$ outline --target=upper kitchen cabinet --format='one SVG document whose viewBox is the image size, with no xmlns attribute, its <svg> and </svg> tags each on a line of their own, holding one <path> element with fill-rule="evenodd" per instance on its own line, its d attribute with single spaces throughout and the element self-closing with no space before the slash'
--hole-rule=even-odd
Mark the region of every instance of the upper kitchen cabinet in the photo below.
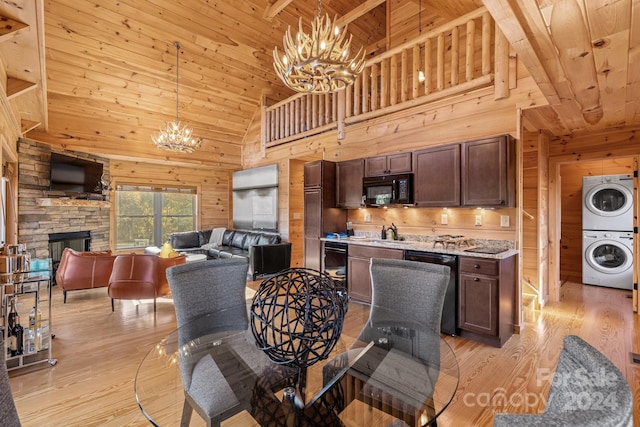
<svg viewBox="0 0 640 427">
<path fill-rule="evenodd" d="M 515 189 L 516 185 L 515 170 L 515 141 L 508 135 L 479 140 L 463 142 L 461 146 L 461 178 L 462 182 L 461 193 L 461 205 L 468 207 L 515 207 Z"/>
<path fill-rule="evenodd" d="M 29 131 L 41 125 L 46 128 L 47 113 L 46 108 L 46 80 L 44 60 L 44 10 L 42 0 L 28 0 L 19 2 L 5 2 L 0 5 L 0 18 L 3 22 L 0 32 L 0 91 L 1 102 L 6 109 L 11 136 L 9 140 L 14 141 L 13 135 L 23 135 Z"/>
<path fill-rule="evenodd" d="M 336 163 L 336 196 L 337 208 L 354 209 L 361 207 L 362 201 L 362 183 L 364 175 L 364 159 L 356 159 Z"/>
<path fill-rule="evenodd" d="M 393 154 L 365 158 L 365 176 L 376 176 L 389 174 L 406 173 L 412 172 L 412 152 L 402 152 Z"/>
<path fill-rule="evenodd" d="M 304 188 L 322 187 L 323 181 L 323 166 L 324 162 L 320 160 L 316 161 L 310 162 L 304 164 Z M 331 171 L 327 169 L 325 176 L 326 179 L 331 179 L 333 175 Z"/>
<path fill-rule="evenodd" d="M 460 144 L 453 144 L 414 151 L 413 156 L 414 190 L 414 204 L 419 207 L 449 207 L 460 206 Z"/>
</svg>

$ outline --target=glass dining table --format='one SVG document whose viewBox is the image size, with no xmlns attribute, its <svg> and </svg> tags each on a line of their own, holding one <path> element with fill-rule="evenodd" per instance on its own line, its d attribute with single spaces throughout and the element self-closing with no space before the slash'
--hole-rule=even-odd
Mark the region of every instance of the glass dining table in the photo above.
<svg viewBox="0 0 640 427">
<path fill-rule="evenodd" d="M 152 426 L 190 426 L 208 425 L 203 419 L 208 418 L 212 425 L 249 426 L 359 426 L 367 425 L 422 426 L 431 424 L 447 408 L 457 390 L 459 373 L 454 352 L 442 337 L 419 324 L 406 322 L 401 313 L 388 313 L 384 308 L 352 303 L 345 316 L 342 332 L 329 357 L 306 368 L 303 383 L 299 381 L 301 373 L 297 368 L 275 363 L 257 346 L 251 327 L 250 306 L 231 307 L 208 314 L 182 326 L 169 334 L 152 348 L 140 363 L 135 378 L 135 397 L 142 412 Z M 182 418 L 188 407 L 195 408 L 192 417 Z"/>
</svg>

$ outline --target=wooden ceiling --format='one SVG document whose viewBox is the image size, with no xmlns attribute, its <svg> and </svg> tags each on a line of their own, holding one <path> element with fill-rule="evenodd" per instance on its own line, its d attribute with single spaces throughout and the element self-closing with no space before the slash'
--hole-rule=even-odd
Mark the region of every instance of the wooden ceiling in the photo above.
<svg viewBox="0 0 640 427">
<path fill-rule="evenodd" d="M 126 0 L 99 2 L 92 0 L 48 0 L 43 4 L 46 105 L 49 120 L 26 135 L 36 140 L 114 158 L 143 158 L 155 161 L 187 162 L 209 166 L 230 167 L 239 165 L 243 141 L 249 125 L 258 120 L 263 94 L 275 102 L 294 94 L 277 79 L 272 64 L 273 47 L 282 45 L 282 37 L 288 26 L 297 27 L 300 16 L 306 26 L 317 13 L 317 2 L 308 0 L 245 0 L 241 1 L 163 0 Z M 614 126 L 636 125 L 640 123 L 640 1 L 634 0 L 536 0 L 485 0 L 486 6 L 549 101 L 549 106 L 526 112 L 526 126 L 550 128 L 556 135 Z M 373 54 L 389 46 L 389 9 L 406 5 L 407 0 L 323 0 L 321 11 L 349 23 L 349 32 L 353 34 L 353 46 L 364 46 Z M 150 137 L 164 122 L 175 119 L 176 82 L 174 41 L 180 41 L 179 115 L 203 140 L 203 148 L 192 155 L 167 153 L 155 148 Z M 454 18 L 484 5 L 481 0 L 408 0 L 413 4 L 422 4 L 424 25 Z M 565 7 L 567 15 L 552 17 L 552 10 L 569 1 L 579 6 L 577 10 Z M 3 2 L 2 13 L 12 15 L 10 2 Z M 554 29 L 558 36 L 552 37 L 548 28 Z M 5 53 L 4 64 L 12 62 Z"/>
</svg>

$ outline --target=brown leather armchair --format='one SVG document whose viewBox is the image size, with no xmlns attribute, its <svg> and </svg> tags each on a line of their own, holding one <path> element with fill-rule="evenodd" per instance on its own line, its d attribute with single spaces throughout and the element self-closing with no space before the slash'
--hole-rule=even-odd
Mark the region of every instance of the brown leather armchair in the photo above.
<svg viewBox="0 0 640 427">
<path fill-rule="evenodd" d="M 116 256 L 108 285 L 108 294 L 111 299 L 112 312 L 114 309 L 114 299 L 136 300 L 141 299 L 154 299 L 154 313 L 156 310 L 156 298 L 169 294 L 170 290 L 166 276 L 167 267 L 186 263 L 185 255 L 171 258 L 162 258 L 155 255 L 143 254 L 125 254 Z"/>
<path fill-rule="evenodd" d="M 116 256 L 112 254 L 110 250 L 100 251 L 79 252 L 69 248 L 65 248 L 61 256 L 61 259 L 56 274 L 56 283 L 63 291 L 63 302 L 66 303 L 67 291 L 74 290 L 90 289 L 108 286 L 113 264 Z"/>
</svg>

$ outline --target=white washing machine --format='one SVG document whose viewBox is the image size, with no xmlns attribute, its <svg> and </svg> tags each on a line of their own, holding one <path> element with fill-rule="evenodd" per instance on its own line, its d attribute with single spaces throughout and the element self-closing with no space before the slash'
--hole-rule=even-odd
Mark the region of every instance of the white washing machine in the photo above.
<svg viewBox="0 0 640 427">
<path fill-rule="evenodd" d="M 608 230 L 633 231 L 633 176 L 626 175 L 584 176 L 582 191 L 583 197 L 583 230 Z"/>
<path fill-rule="evenodd" d="M 633 232 L 583 230 L 583 265 L 582 282 L 587 284 L 631 290 L 633 283 Z"/>
</svg>

